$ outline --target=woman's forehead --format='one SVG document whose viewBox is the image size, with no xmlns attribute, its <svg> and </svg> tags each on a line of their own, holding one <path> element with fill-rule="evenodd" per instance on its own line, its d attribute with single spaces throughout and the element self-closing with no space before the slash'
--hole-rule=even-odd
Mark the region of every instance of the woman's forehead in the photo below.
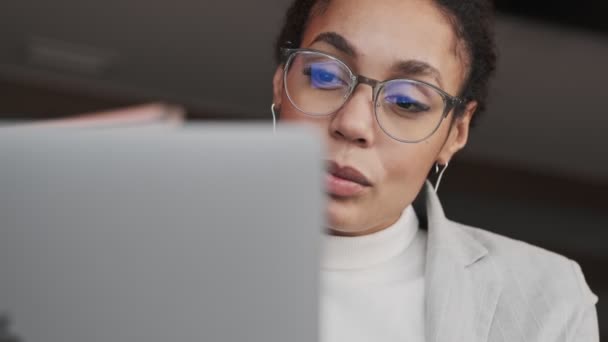
<svg viewBox="0 0 608 342">
<path fill-rule="evenodd" d="M 333 0 L 321 11 L 317 11 L 310 20 L 302 40 L 302 46 L 307 47 L 320 44 L 332 50 L 336 47 L 325 39 L 319 39 L 321 35 L 336 34 L 346 41 L 352 53 L 345 53 L 345 51 L 332 51 L 365 69 L 367 74 L 376 73 L 379 78 L 387 77 L 386 73 L 393 69 L 399 64 L 410 61 L 420 62 L 429 66 L 436 71 L 447 91 L 456 91 L 464 78 L 466 65 L 454 51 L 456 37 L 451 24 L 432 0 Z"/>
</svg>

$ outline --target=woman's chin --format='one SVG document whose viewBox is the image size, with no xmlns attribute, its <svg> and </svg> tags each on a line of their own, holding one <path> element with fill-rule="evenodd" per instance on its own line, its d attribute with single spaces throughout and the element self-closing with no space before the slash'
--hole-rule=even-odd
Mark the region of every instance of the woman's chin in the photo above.
<svg viewBox="0 0 608 342">
<path fill-rule="evenodd" d="M 362 208 L 358 208 L 358 204 L 340 199 L 334 199 L 330 197 L 327 203 L 326 215 L 327 229 L 329 232 L 335 235 L 351 235 L 356 233 L 361 230 L 360 223 L 361 225 L 360 214 Z"/>
<path fill-rule="evenodd" d="M 330 235 L 341 236 L 350 236 L 350 237 L 366 235 L 375 232 L 360 227 L 356 227 L 344 225 L 332 225 L 330 224 L 326 227 L 325 232 Z"/>
</svg>

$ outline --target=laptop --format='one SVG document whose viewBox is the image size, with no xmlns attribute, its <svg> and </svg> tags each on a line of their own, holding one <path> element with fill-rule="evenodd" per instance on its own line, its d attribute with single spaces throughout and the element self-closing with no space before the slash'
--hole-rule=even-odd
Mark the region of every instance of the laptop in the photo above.
<svg viewBox="0 0 608 342">
<path fill-rule="evenodd" d="M 0 342 L 229 342 L 317 341 L 319 239 L 322 233 L 324 200 L 322 188 L 322 150 L 317 137 L 306 129 L 281 126 L 275 135 L 268 128 L 254 125 L 216 125 L 161 130 L 123 130 L 119 132 L 46 129 L 4 129 L 0 136 Z"/>
</svg>

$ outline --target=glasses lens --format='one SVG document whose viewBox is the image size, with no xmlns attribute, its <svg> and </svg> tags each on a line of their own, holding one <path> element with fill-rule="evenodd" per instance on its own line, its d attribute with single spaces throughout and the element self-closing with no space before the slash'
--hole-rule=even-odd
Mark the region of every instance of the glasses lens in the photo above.
<svg viewBox="0 0 608 342">
<path fill-rule="evenodd" d="M 389 135 L 399 140 L 413 142 L 423 140 L 432 134 L 438 127 L 442 119 L 445 106 L 445 101 L 441 94 L 434 88 L 425 84 L 407 80 L 394 80 L 386 83 L 380 91 L 376 100 L 376 112 L 380 126 Z"/>
<path fill-rule="evenodd" d="M 307 51 L 301 51 L 295 53 L 286 67 L 285 86 L 288 97 L 294 106 L 304 113 L 311 115 L 325 115 L 333 113 L 341 107 L 345 102 L 350 90 L 351 74 L 344 64 L 330 57 L 319 53 Z"/>
</svg>

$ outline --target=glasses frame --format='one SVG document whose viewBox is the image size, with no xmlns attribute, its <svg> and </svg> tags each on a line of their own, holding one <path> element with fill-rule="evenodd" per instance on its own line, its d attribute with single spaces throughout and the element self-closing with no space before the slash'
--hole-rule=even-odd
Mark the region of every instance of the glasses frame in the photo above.
<svg viewBox="0 0 608 342">
<path fill-rule="evenodd" d="M 458 97 L 451 95 L 437 86 L 420 80 L 405 78 L 397 78 L 380 81 L 359 74 L 355 74 L 347 64 L 338 58 L 322 51 L 306 48 L 281 48 L 281 51 L 284 63 L 283 74 L 283 86 L 289 100 L 293 106 L 301 112 L 309 116 L 318 117 L 330 116 L 338 111 L 347 103 L 355 89 L 360 84 L 366 84 L 372 88 L 374 113 L 377 122 L 382 131 L 390 137 L 400 142 L 407 143 L 417 143 L 426 140 L 436 132 L 443 121 L 455 107 L 463 104 L 464 100 Z M 406 140 L 397 138 L 386 130 L 382 125 L 378 116 L 377 111 L 378 104 L 377 101 L 378 96 L 386 84 L 395 81 L 406 81 L 413 84 L 418 84 L 427 86 L 434 90 L 442 97 L 444 104 L 444 109 L 440 119 L 432 131 L 423 138 L 415 140 Z M 290 66 L 295 56 L 299 53 L 321 55 L 335 61 L 344 67 L 348 71 L 350 79 L 349 88 L 347 93 L 344 97 L 344 102 L 335 110 L 326 114 L 320 114 L 307 112 L 303 110 L 296 105 L 291 97 L 287 88 L 287 74 Z"/>
</svg>

